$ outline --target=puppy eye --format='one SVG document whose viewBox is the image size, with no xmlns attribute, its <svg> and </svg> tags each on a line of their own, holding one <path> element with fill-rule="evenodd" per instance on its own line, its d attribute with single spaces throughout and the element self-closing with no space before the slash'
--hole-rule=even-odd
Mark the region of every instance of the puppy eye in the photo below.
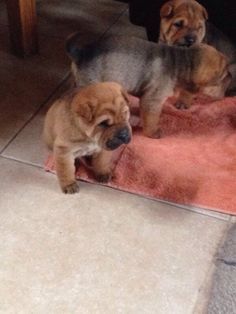
<svg viewBox="0 0 236 314">
<path fill-rule="evenodd" d="M 183 21 L 181 20 L 179 21 L 177 21 L 174 23 L 173 24 L 175 27 L 180 28 L 183 26 Z"/>
<path fill-rule="evenodd" d="M 111 125 L 109 125 L 109 120 L 105 120 L 101 122 L 97 125 L 103 128 L 107 128 Z"/>
</svg>

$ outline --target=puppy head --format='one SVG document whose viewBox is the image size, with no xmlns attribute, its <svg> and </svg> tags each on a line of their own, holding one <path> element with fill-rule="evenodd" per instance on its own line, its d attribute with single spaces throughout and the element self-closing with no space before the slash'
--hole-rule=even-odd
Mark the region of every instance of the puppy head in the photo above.
<svg viewBox="0 0 236 314">
<path fill-rule="evenodd" d="M 192 81 L 199 91 L 201 91 L 207 87 L 211 87 L 212 92 L 214 89 L 214 93 L 210 96 L 214 96 L 216 98 L 222 98 L 225 92 L 231 81 L 231 74 L 230 76 L 228 61 L 225 55 L 224 55 L 211 46 L 205 44 L 201 44 L 199 50 L 198 61 L 193 72 Z"/>
<path fill-rule="evenodd" d="M 108 150 L 113 150 L 119 147 L 120 145 L 129 143 L 131 139 L 131 128 L 129 121 L 130 114 L 128 104 L 128 95 L 119 84 L 112 82 L 104 82 L 95 84 L 82 88 L 72 102 L 72 109 L 76 115 L 77 123 L 81 131 L 90 139 L 94 140 L 102 148 Z"/>
<path fill-rule="evenodd" d="M 161 41 L 169 45 L 190 46 L 196 43 L 196 44 L 201 43 L 205 35 L 206 29 L 205 23 L 208 17 L 207 11 L 204 7 L 194 0 L 172 0 L 165 3 L 162 7 L 160 11 L 161 20 L 160 25 L 160 41 Z"/>
</svg>

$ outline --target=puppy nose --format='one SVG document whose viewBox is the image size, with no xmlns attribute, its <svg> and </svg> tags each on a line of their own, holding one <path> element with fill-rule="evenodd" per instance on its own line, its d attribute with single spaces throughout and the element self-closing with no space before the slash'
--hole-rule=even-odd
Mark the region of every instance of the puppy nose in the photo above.
<svg viewBox="0 0 236 314">
<path fill-rule="evenodd" d="M 124 128 L 120 130 L 116 135 L 116 137 L 124 143 L 126 143 L 126 144 L 130 142 L 131 138 L 130 132 L 128 128 Z"/>
<path fill-rule="evenodd" d="M 185 41 L 188 46 L 190 46 L 195 43 L 196 39 L 196 36 L 191 35 L 187 35 L 186 37 L 185 35 Z"/>
</svg>

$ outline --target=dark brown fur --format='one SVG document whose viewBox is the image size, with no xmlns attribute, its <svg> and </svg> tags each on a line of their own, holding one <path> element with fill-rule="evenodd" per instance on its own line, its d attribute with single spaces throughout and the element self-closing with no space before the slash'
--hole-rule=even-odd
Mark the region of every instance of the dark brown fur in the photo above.
<svg viewBox="0 0 236 314">
<path fill-rule="evenodd" d="M 201 45 L 189 48 L 171 46 L 153 43 L 133 37 L 121 36 L 109 36 L 102 38 L 99 42 L 91 43 L 81 47 L 79 39 L 76 34 L 67 41 L 67 51 L 72 60 L 72 70 L 77 86 L 83 86 L 93 82 L 106 81 L 116 81 L 126 88 L 128 92 L 136 96 L 140 97 L 140 108 L 144 133 L 150 137 L 158 138 L 160 134 L 158 123 L 164 102 L 169 97 L 173 95 L 176 91 L 183 90 L 190 95 L 197 93 L 207 86 L 217 85 L 219 97 L 223 96 L 228 80 L 228 71 L 226 58 L 212 47 L 205 45 Z M 221 83 L 225 78 L 225 84 Z"/>
</svg>

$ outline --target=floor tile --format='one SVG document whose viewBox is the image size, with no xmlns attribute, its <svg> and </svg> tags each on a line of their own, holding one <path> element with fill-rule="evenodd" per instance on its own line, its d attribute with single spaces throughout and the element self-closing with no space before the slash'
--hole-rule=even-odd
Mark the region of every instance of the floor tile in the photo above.
<svg viewBox="0 0 236 314">
<path fill-rule="evenodd" d="M 71 33 L 77 31 L 101 34 L 117 20 L 122 12 L 127 8 L 127 4 L 112 0 L 100 0 L 96 1 L 78 0 L 77 1 L 73 0 L 66 1 L 60 0 L 53 0 L 51 1 L 37 1 L 37 7 L 38 17 L 39 33 L 45 34 L 58 37 L 65 38 Z"/>
<path fill-rule="evenodd" d="M 236 231 L 236 226 L 235 224 L 230 227 L 224 240 L 222 244 L 215 257 L 214 264 L 215 262 L 215 269 L 214 274 L 212 277 L 212 283 L 209 300 L 208 309 L 207 313 L 211 314 L 222 313 L 236 313 L 236 300 L 235 296 L 236 290 Z"/>
<path fill-rule="evenodd" d="M 0 173 L 1 177 L 0 202 L 0 301 L 0 313 L 34 313 L 39 314 L 92 313 L 183 314 L 202 313 L 203 306 L 208 300 L 208 288 L 211 281 L 212 260 L 225 231 L 228 227 L 228 220 L 235 223 L 235 218 L 225 217 L 218 215 L 211 217 L 211 213 L 194 208 L 190 211 L 162 203 L 97 185 L 82 183 L 80 194 L 67 196 L 61 193 L 55 176 L 29 164 L 41 167 L 47 154 L 41 139 L 42 126 L 46 111 L 53 101 L 69 87 L 70 82 L 65 79 L 69 69 L 69 60 L 64 51 L 64 41 L 69 34 L 77 30 L 91 34 L 95 37 L 105 32 L 147 38 L 144 29 L 130 23 L 128 17 L 127 4 L 112 0 L 55 0 L 47 1 L 37 0 L 37 8 L 40 54 L 24 60 L 16 58 L 10 52 L 5 1 L 0 0 L 0 95 L 0 134 Z"/>
<path fill-rule="evenodd" d="M 71 84 L 72 84 L 70 79 L 66 79 L 43 107 L 38 112 L 21 131 L 12 141 L 6 149 L 2 153 L 3 156 L 7 157 L 42 167 L 49 153 L 45 146 L 43 141 L 42 136 L 43 125 L 45 117 L 47 111 L 54 101 L 70 88 Z"/>
<path fill-rule="evenodd" d="M 232 216 L 231 218 L 231 222 L 234 223 L 236 223 L 236 216 Z"/>
<path fill-rule="evenodd" d="M 71 33 L 77 31 L 81 31 L 101 33 L 105 31 L 111 25 L 117 20 L 122 12 L 127 9 L 127 4 L 118 1 L 110 0 L 99 0 L 93 1 L 89 0 L 69 0 L 65 1 L 61 0 L 51 0 L 49 1 L 37 0 L 36 5 L 37 21 L 38 33 L 42 35 L 59 37 L 64 39 Z M 0 25 L 8 25 L 5 1 L 0 0 Z"/>
<path fill-rule="evenodd" d="M 32 115 L 37 111 L 39 107 L 55 89 L 68 71 L 70 62 L 64 51 L 64 40 L 53 38 L 49 40 L 44 37 L 40 37 L 40 54 L 36 56 L 24 59 L 17 58 L 9 53 L 9 42 L 6 33 L 0 33 L 1 46 L 0 51 L 1 64 L 0 65 L 0 108 L 1 112 L 0 119 L 0 152 L 10 140 Z"/>
<path fill-rule="evenodd" d="M 100 186 L 88 184 L 81 184 L 80 194 L 69 196 L 60 192 L 55 175 L 49 174 L 38 168 L 0 158 L 0 176 L 5 179 L 1 182 L 0 229 L 0 292 L 1 298 L 0 313 L 79 313 L 133 313 L 188 314 L 192 313 L 198 296 L 199 290 L 203 283 L 220 240 L 227 226 L 227 222 L 198 214 Z"/>
<path fill-rule="evenodd" d="M 133 24 L 129 21 L 128 10 L 126 10 L 113 26 L 109 29 L 108 33 L 111 34 L 115 35 L 119 34 L 120 35 L 133 36 L 141 38 L 147 40 L 146 32 L 144 27 L 138 26 Z"/>
<path fill-rule="evenodd" d="M 3 155 L 19 160 L 31 163 L 37 165 L 42 165 L 45 159 L 45 154 L 44 145 L 42 145 L 41 137 L 43 121 L 47 108 L 51 105 L 52 101 L 50 100 L 46 108 L 42 109 L 31 122 L 27 125 L 4 151 Z M 145 39 L 145 34 L 144 29 L 131 24 L 128 19 L 128 14 L 126 11 L 119 20 L 113 25 L 109 31 L 109 33 L 118 34 L 125 34 L 134 35 Z M 100 5 L 102 5 L 104 1 L 99 1 Z M 60 92 L 55 95 L 60 95 Z M 118 3 L 115 0 L 114 3 Z"/>
<path fill-rule="evenodd" d="M 6 1 L 2 0 L 0 0 L 0 24 L 3 25 L 8 25 L 7 13 L 6 6 Z"/>
</svg>

